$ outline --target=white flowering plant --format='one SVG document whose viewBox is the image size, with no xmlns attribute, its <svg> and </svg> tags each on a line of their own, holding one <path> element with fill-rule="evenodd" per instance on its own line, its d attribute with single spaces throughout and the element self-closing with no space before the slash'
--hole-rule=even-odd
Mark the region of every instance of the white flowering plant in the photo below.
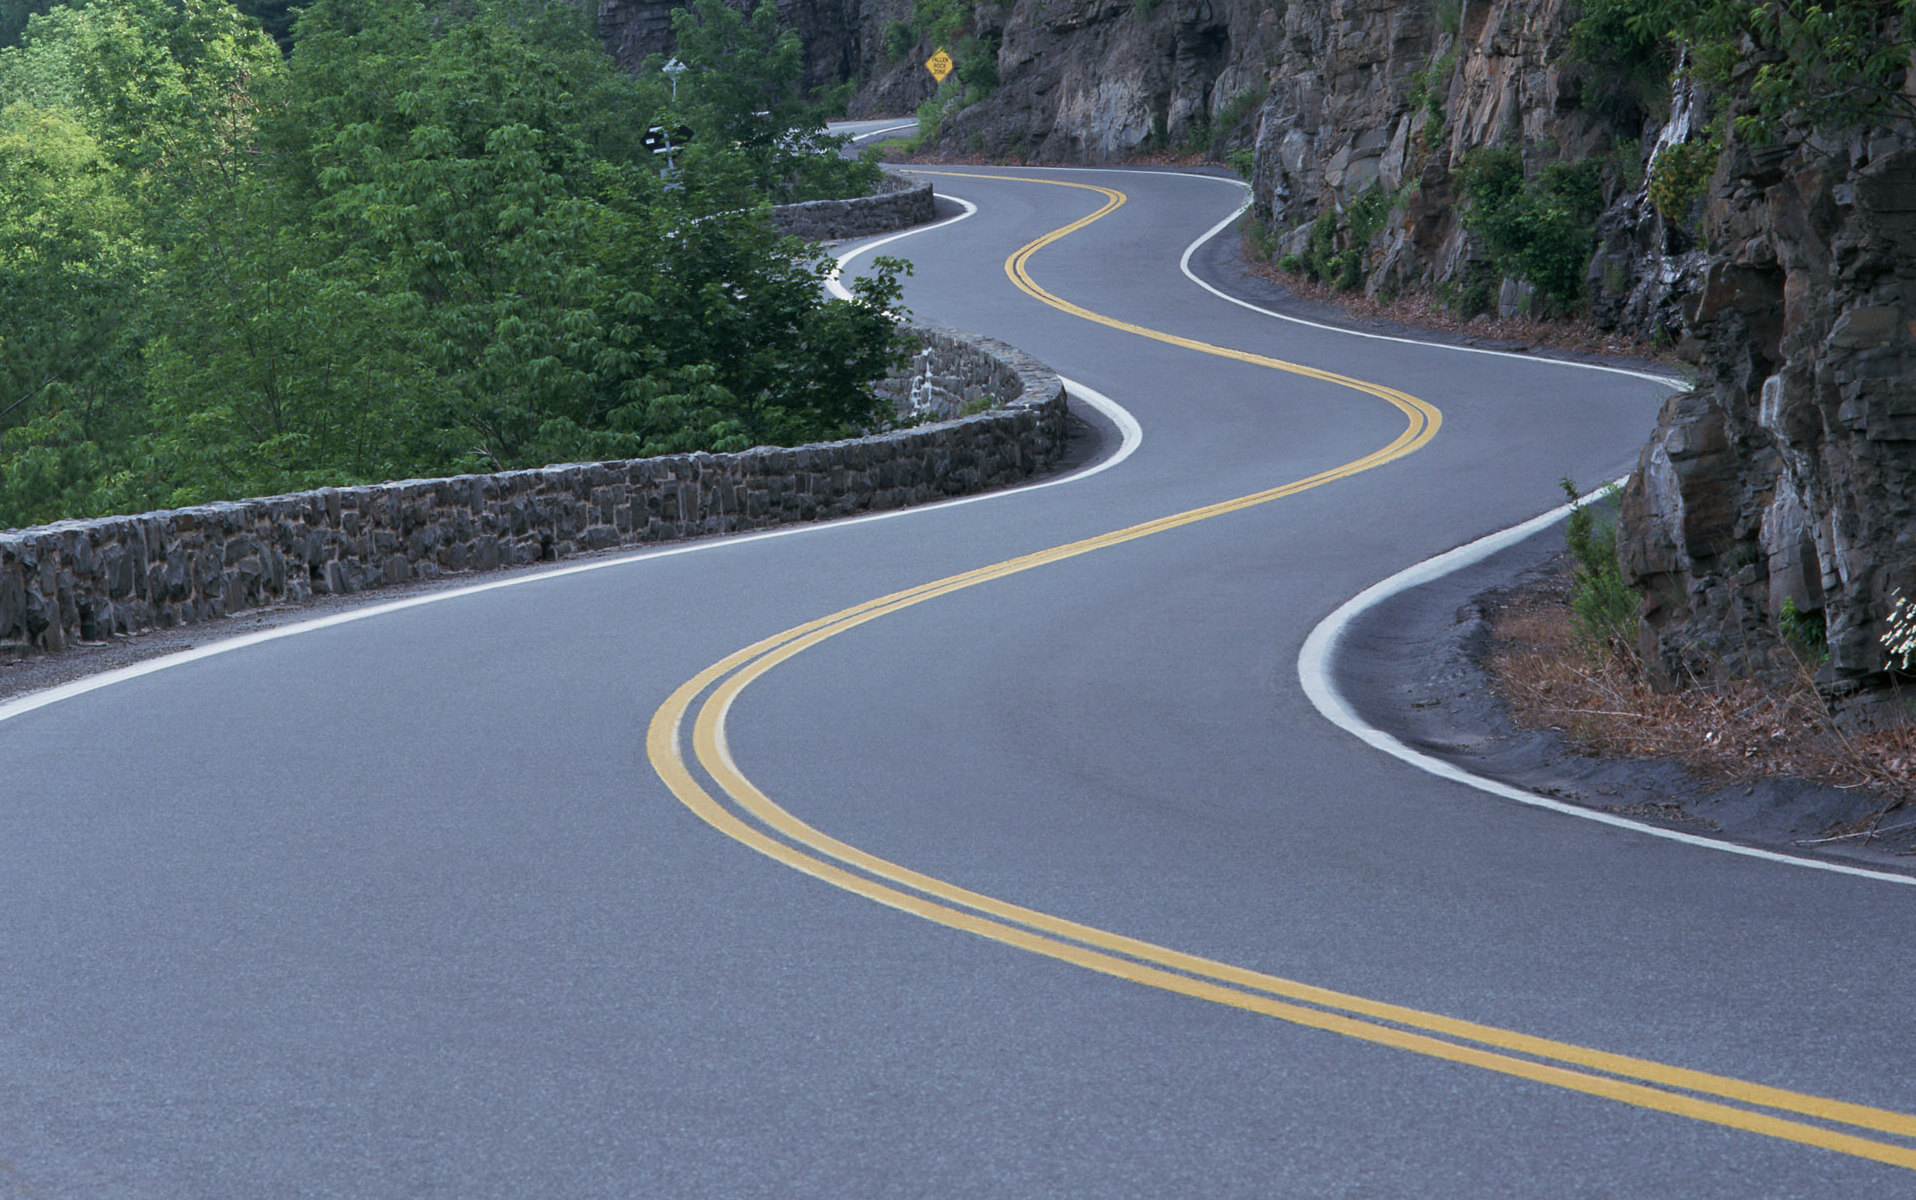
<svg viewBox="0 0 1916 1200">
<path fill-rule="evenodd" d="M 1916 658 L 1916 606 L 1906 597 L 1897 592 L 1892 594 L 1894 605 L 1887 622 L 1887 628 L 1881 637 L 1881 643 L 1888 652 L 1892 663 L 1905 671 L 1910 670 Z"/>
</svg>

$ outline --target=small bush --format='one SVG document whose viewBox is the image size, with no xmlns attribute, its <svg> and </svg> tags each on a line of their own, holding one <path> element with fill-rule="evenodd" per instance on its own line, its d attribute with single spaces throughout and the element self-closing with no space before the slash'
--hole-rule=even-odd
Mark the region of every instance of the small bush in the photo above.
<svg viewBox="0 0 1916 1200">
<path fill-rule="evenodd" d="M 916 31 L 910 23 L 900 20 L 893 20 L 886 26 L 883 37 L 884 49 L 887 61 L 895 63 L 905 58 L 914 48 L 918 39 Z"/>
<path fill-rule="evenodd" d="M 1584 0 L 1580 15 L 1572 29 L 1568 57 L 1588 67 L 1581 98 L 1584 107 L 1609 119 L 1617 128 L 1638 126 L 1646 114 L 1658 112 L 1668 106 L 1673 46 L 1659 28 L 1666 23 L 1655 10 L 1664 7 L 1663 0 Z"/>
<path fill-rule="evenodd" d="M 966 87 L 966 102 L 973 103 L 986 99 L 998 88 L 1000 80 L 997 64 L 999 40 L 996 36 L 988 39 L 968 38 L 958 46 L 956 73 L 959 79 Z"/>
<path fill-rule="evenodd" d="M 920 104 L 916 112 L 917 132 L 909 146 L 909 152 L 915 152 L 935 143 L 942 123 L 949 110 L 955 106 L 953 100 L 936 95 Z M 941 94 L 947 89 L 940 87 Z"/>
<path fill-rule="evenodd" d="M 1398 201 L 1398 195 L 1373 184 L 1350 203 L 1341 215 L 1333 210 L 1325 210 L 1313 222 L 1304 252 L 1285 255 L 1278 265 L 1285 272 L 1300 274 L 1338 290 L 1347 290 L 1360 286 L 1365 279 L 1365 259 L 1369 243 L 1380 232 L 1389 213 Z"/>
<path fill-rule="evenodd" d="M 1826 619 L 1821 611 L 1804 612 L 1798 609 L 1793 598 L 1786 596 L 1778 620 L 1778 631 L 1786 643 L 1802 657 L 1811 662 L 1822 662 L 1829 658 Z"/>
<path fill-rule="evenodd" d="M 1235 94 L 1221 107 L 1212 122 L 1214 127 L 1224 133 L 1231 132 L 1262 105 L 1268 93 L 1265 87 L 1260 86 Z"/>
<path fill-rule="evenodd" d="M 921 32 L 927 43 L 934 47 L 951 47 L 962 32 L 969 27 L 970 5 L 962 0 L 914 0 L 912 27 Z"/>
<path fill-rule="evenodd" d="M 1464 226 L 1482 238 L 1497 267 L 1506 275 L 1531 282 L 1542 296 L 1561 309 L 1573 309 L 1582 299 L 1588 266 L 1595 249 L 1595 217 L 1601 206 L 1600 163 L 1595 159 L 1548 165 L 1534 182 L 1526 177 L 1521 153 L 1516 149 L 1486 147 L 1471 152 L 1465 159 L 1460 181 L 1466 204 L 1461 217 Z"/>
<path fill-rule="evenodd" d="M 1566 530 L 1566 545 L 1572 559 L 1571 609 L 1580 635 L 1594 652 L 1626 655 L 1632 653 L 1638 633 L 1640 602 L 1636 592 L 1623 581 L 1617 555 L 1615 523 L 1607 519 L 1599 519 L 1588 506 L 1579 502 L 1580 490 L 1567 476 L 1559 484 L 1573 506 Z M 1613 486 L 1601 498 L 1606 501 L 1617 493 Z"/>
<path fill-rule="evenodd" d="M 1610 158 L 1616 169 L 1618 178 L 1626 190 L 1633 193 L 1642 185 L 1645 173 L 1640 139 L 1630 138 L 1617 138 L 1612 143 Z"/>
<path fill-rule="evenodd" d="M 1446 53 L 1431 60 L 1408 77 L 1406 99 L 1413 108 L 1421 108 L 1427 113 L 1427 120 L 1422 136 L 1427 148 L 1435 149 L 1443 140 L 1447 119 L 1445 103 L 1457 61 L 1457 51 L 1454 45 Z"/>
<path fill-rule="evenodd" d="M 1650 169 L 1648 195 L 1652 204 L 1666 220 L 1680 222 L 1686 220 L 1693 205 L 1703 194 L 1713 174 L 1722 150 L 1721 138 L 1714 131 L 1704 138 L 1668 146 L 1657 156 Z"/>
</svg>

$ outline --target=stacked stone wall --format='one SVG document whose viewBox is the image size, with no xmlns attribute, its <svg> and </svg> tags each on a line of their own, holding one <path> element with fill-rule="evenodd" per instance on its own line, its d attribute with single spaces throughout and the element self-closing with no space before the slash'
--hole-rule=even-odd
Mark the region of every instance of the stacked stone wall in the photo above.
<svg viewBox="0 0 1916 1200">
<path fill-rule="evenodd" d="M 901 507 L 1018 483 L 1062 457 L 1067 440 L 1065 395 L 1058 377 L 1024 353 L 992 340 L 935 329 L 912 328 L 924 348 L 907 372 L 880 389 L 897 400 L 920 394 L 990 399 L 991 410 L 844 441 L 720 454 L 703 453 L 338 488 L 122 517 L 76 520 L 0 534 L 0 659 L 24 657 L 153 629 L 195 623 L 250 609 L 424 579 L 560 559 L 591 551 L 757 529 Z"/>
<path fill-rule="evenodd" d="M 822 200 L 773 207 L 772 222 L 784 234 L 812 241 L 822 241 L 864 237 L 909 227 L 932 220 L 936 211 L 930 183 L 915 183 L 901 176 L 886 174 L 874 195 L 840 200 Z"/>
</svg>

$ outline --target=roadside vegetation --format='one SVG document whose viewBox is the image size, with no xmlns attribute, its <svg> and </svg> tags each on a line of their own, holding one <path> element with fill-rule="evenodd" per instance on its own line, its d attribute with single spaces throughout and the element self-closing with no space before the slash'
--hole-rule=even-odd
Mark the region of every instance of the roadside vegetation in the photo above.
<svg viewBox="0 0 1916 1200">
<path fill-rule="evenodd" d="M 339 484 L 844 436 L 882 419 L 869 387 L 896 359 L 897 262 L 858 284 L 854 302 L 821 300 L 828 255 L 774 233 L 767 203 L 857 193 L 873 182 L 875 162 L 840 160 L 817 107 L 800 95 L 801 49 L 768 2 L 748 15 L 709 0 L 674 15 L 684 75 L 617 72 L 594 33 L 595 6 L 570 0 L 316 0 L 300 8 L 210 0 L 0 0 L 0 170 L 0 527 Z M 650 126 L 676 132 L 671 155 L 644 144 Z"/>
<path fill-rule="evenodd" d="M 1585 280 L 1596 245 L 1596 221 L 1608 199 L 1641 189 L 1664 220 L 1692 238 L 1700 234 L 1700 202 L 1724 152 L 1736 143 L 1762 144 L 1792 129 L 1827 128 L 1916 118 L 1916 95 L 1907 86 L 1916 0 L 1834 4 L 1821 0 L 1584 0 L 1565 54 L 1583 79 L 1581 104 L 1610 127 L 1609 145 L 1586 159 L 1565 160 L 1555 146 L 1501 142 L 1472 149 L 1451 165 L 1458 217 L 1486 252 L 1432 292 L 1443 314 L 1465 320 L 1496 309 L 1502 280 L 1518 281 L 1524 316 L 1575 318 L 1588 307 Z M 1387 195 L 1373 188 L 1326 209 L 1275 263 L 1285 273 L 1341 292 L 1363 288 L 1368 278 L 1373 240 L 1413 189 Z M 1407 101 L 1423 118 L 1422 152 L 1439 153 L 1449 137 L 1444 102 L 1458 64 L 1455 44 L 1407 78 Z M 1679 86 L 1696 101 L 1687 137 L 1650 155 L 1643 139 L 1646 121 L 1663 119 Z M 1268 258 L 1278 237 L 1264 233 L 1249 249 Z M 1439 27 L 1455 35 L 1454 5 L 1439 13 Z"/>
<path fill-rule="evenodd" d="M 1788 777 L 1865 792 L 1877 798 L 1876 810 L 1852 826 L 1826 830 L 1809 842 L 1863 840 L 1904 827 L 1892 815 L 1916 798 L 1916 725 L 1865 733 L 1843 728 L 1815 684 L 1814 672 L 1826 653 L 1819 630 L 1793 629 L 1787 605 L 1780 632 L 1793 655 L 1793 669 L 1766 679 L 1691 678 L 1676 688 L 1657 689 L 1638 655 L 1638 596 L 1622 581 L 1617 564 L 1615 526 L 1602 504 L 1575 508 L 1566 526 L 1566 552 L 1560 570 L 1549 578 L 1500 597 L 1489 609 L 1493 641 L 1482 665 L 1519 726 L 1559 731 L 1590 754 L 1680 762 L 1712 784 L 1745 783 L 1761 778 Z M 1916 619 L 1905 611 L 1886 643 L 1894 654 L 1916 646 Z M 1563 490 L 1574 500 L 1578 489 L 1566 479 Z"/>
</svg>

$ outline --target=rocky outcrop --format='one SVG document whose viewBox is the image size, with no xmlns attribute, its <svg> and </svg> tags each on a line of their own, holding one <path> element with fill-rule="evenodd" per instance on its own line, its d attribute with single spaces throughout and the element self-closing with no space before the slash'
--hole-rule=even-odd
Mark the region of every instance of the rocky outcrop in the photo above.
<svg viewBox="0 0 1916 1200">
<path fill-rule="evenodd" d="M 686 6 L 679 0 L 598 0 L 597 20 L 600 37 L 616 62 L 626 71 L 636 71 L 651 54 L 669 54 L 674 44 L 671 16 L 672 9 Z"/>
<path fill-rule="evenodd" d="M 1127 156 L 1149 141 L 1179 142 L 1197 131 L 1207 145 L 1210 122 L 1234 103 L 1262 94 L 1283 33 L 1281 9 L 1252 0 L 1020 0 L 1003 10 L 981 5 L 975 11 L 979 40 L 1000 47 L 995 60 L 1000 84 L 990 97 L 948 116 L 938 138 L 944 148 L 1098 163 Z"/>
<path fill-rule="evenodd" d="M 1916 595 L 1916 151 L 1909 136 L 1879 132 L 1831 143 L 1801 138 L 1770 147 L 1735 147 L 1712 185 L 1704 232 L 1712 251 L 1702 286 L 1687 314 L 1702 366 L 1698 388 L 1670 400 L 1626 492 L 1621 549 L 1626 574 L 1646 593 L 1645 656 L 1671 676 L 1720 664 L 1738 672 L 1789 667 L 1778 631 L 1787 603 L 1810 659 L 1827 647 L 1824 683 L 1839 696 L 1880 681 L 1886 664 L 1880 637 L 1896 595 Z"/>
<path fill-rule="evenodd" d="M 1455 4 L 1370 0 L 1296 0 L 1276 5 L 1249 0 L 1019 0 L 1005 8 L 981 4 L 973 10 L 977 44 L 996 47 L 997 90 L 974 103 L 949 107 L 934 141 L 939 151 L 1087 162 L 1113 161 L 1147 149 L 1249 150 L 1256 211 L 1279 255 L 1304 252 L 1322 215 L 1334 218 L 1337 249 L 1359 254 L 1361 284 L 1372 296 L 1416 289 L 1479 290 L 1514 310 L 1529 293 L 1493 270 L 1484 247 L 1458 221 L 1458 172 L 1467 153 L 1485 146 L 1522 146 L 1533 174 L 1547 162 L 1601 160 L 1604 208 L 1588 288 L 1600 324 L 1678 337 L 1680 298 L 1695 283 L 1699 262 L 1679 223 L 1667 223 L 1645 197 L 1643 162 L 1661 145 L 1691 136 L 1687 106 L 1646 113 L 1628 104 L 1586 104 L 1590 71 L 1564 54 L 1579 7 L 1568 0 L 1463 0 Z M 1377 210 L 1367 224 L 1350 216 L 1366 204 Z M 888 78 L 867 57 L 867 79 Z"/>
<path fill-rule="evenodd" d="M 902 416 L 933 422 L 858 439 L 791 448 L 763 447 L 732 454 L 691 454 L 316 491 L 133 516 L 80 520 L 0 534 L 0 660 L 30 656 L 151 629 L 201 622 L 252 608 L 463 572 L 561 559 L 581 552 L 745 530 L 904 506 L 1020 482 L 1063 455 L 1067 439 L 1066 395 L 1058 377 L 1024 353 L 992 340 L 920 327 L 913 332 L 921 348 L 908 369 L 878 389 L 895 401 Z"/>
</svg>

